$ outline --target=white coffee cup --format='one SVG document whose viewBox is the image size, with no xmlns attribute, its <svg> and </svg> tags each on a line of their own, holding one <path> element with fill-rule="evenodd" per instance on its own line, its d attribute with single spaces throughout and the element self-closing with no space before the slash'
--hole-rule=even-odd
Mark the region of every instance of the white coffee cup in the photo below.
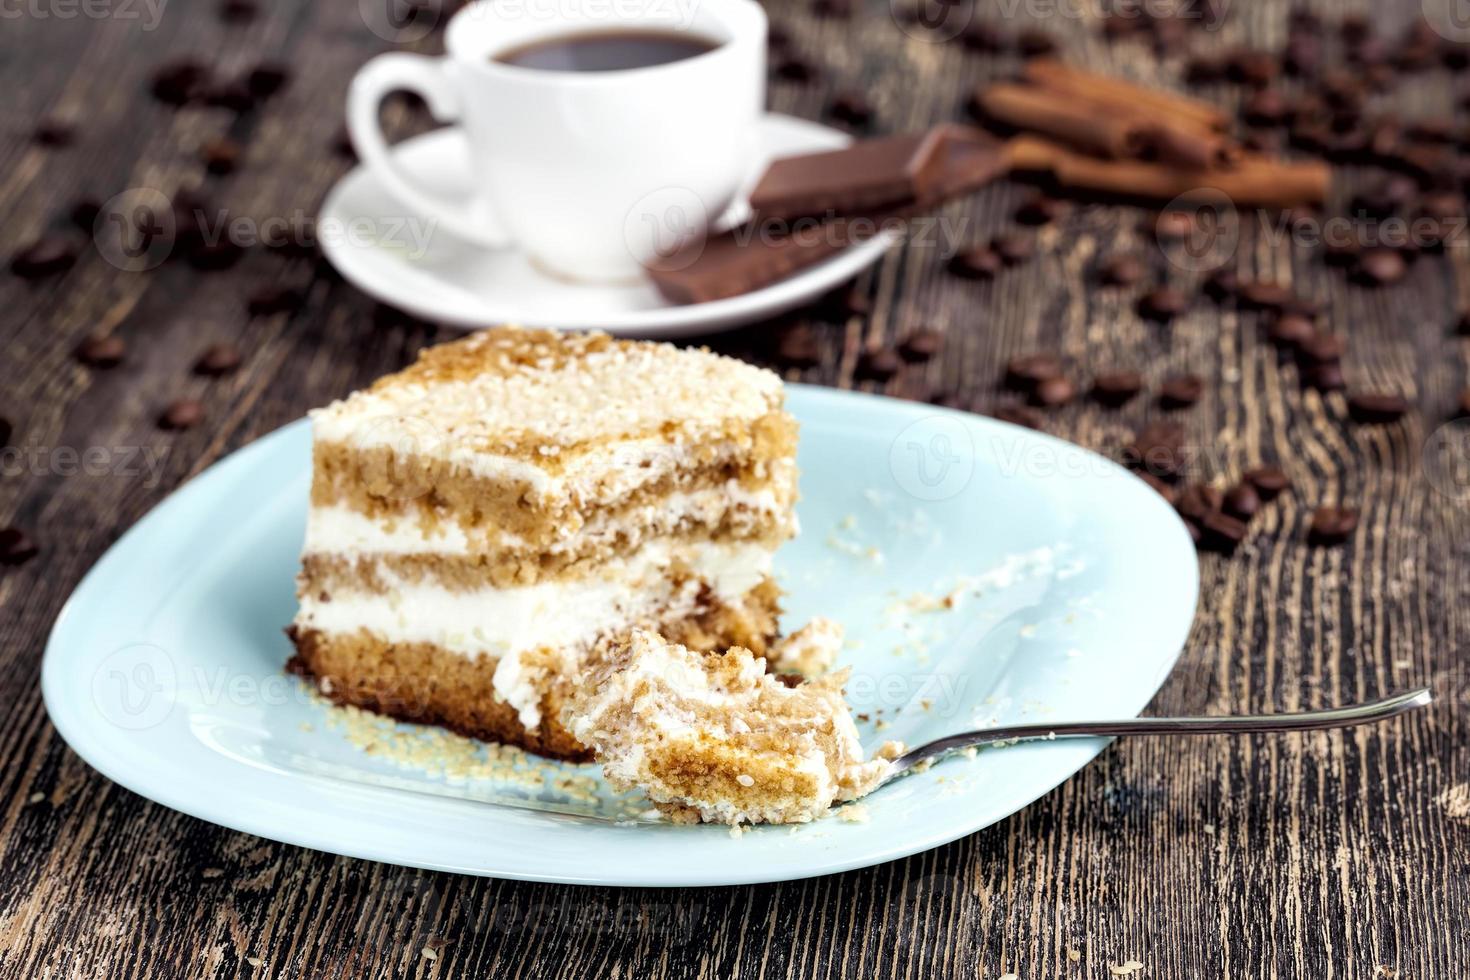
<svg viewBox="0 0 1470 980">
<path fill-rule="evenodd" d="M 575 280 L 610 282 L 637 278 L 642 264 L 686 235 L 698 234 L 728 206 L 752 163 L 764 101 L 766 17 L 755 0 L 488 0 L 463 8 L 448 25 L 445 58 L 396 53 L 379 56 L 360 69 L 349 92 L 348 128 L 361 160 L 400 203 L 471 243 L 491 248 L 518 247 L 549 272 Z M 422 95 L 435 119 L 460 125 L 468 139 L 475 190 L 467 200 L 449 201 L 433 187 L 420 186 L 395 163 L 379 126 L 378 111 L 384 97 L 399 89 Z M 632 69 L 590 72 L 544 70 L 499 63 L 496 56 L 538 41 L 599 31 L 631 29 L 689 32 L 718 46 L 680 61 Z"/>
</svg>

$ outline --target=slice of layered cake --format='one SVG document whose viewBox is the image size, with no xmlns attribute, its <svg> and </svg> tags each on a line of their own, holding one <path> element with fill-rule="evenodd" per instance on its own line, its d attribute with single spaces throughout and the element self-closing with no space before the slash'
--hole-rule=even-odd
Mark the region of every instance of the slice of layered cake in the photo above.
<svg viewBox="0 0 1470 980">
<path fill-rule="evenodd" d="M 770 577 L 773 552 L 794 533 L 796 423 L 784 410 L 781 382 L 774 374 L 713 353 L 581 334 L 498 328 L 425 351 L 415 365 L 313 414 L 313 481 L 293 638 L 298 652 L 291 665 L 331 699 L 560 757 L 586 759 L 589 751 L 561 723 L 561 709 L 583 660 L 601 638 L 641 626 L 701 651 L 738 645 L 762 654 L 776 637 L 778 591 Z"/>
<path fill-rule="evenodd" d="M 891 759 L 903 750 L 896 742 L 885 746 L 873 760 L 865 760 L 851 713 L 841 691 L 849 671 L 845 669 L 796 683 L 767 672 L 765 661 L 742 648 L 700 653 L 646 631 L 635 630 L 599 645 L 565 710 L 573 735 L 593 748 L 609 782 L 617 789 L 641 788 L 660 810 L 676 820 L 728 823 L 799 823 L 821 818 L 834 803 L 853 800 L 875 788 L 892 770 Z"/>
</svg>

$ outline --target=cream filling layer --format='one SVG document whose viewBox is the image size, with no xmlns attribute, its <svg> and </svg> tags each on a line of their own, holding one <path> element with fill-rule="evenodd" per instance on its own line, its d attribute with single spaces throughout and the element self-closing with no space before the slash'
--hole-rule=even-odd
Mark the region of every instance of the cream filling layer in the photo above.
<svg viewBox="0 0 1470 980">
<path fill-rule="evenodd" d="M 692 614 L 703 585 L 724 601 L 734 603 L 771 573 L 773 550 L 761 544 L 679 543 L 664 539 L 649 542 L 635 554 L 606 563 L 596 575 L 572 581 L 555 581 L 514 588 L 451 591 L 427 582 L 401 582 L 385 567 L 378 572 L 392 589 L 385 593 L 334 591 L 326 602 L 311 589 L 301 595 L 297 626 L 329 633 L 372 632 L 391 642 L 428 643 L 467 657 L 499 657 L 494 679 L 496 694 L 517 708 L 522 724 L 531 729 L 541 722 L 540 702 L 547 678 L 545 668 L 527 663 L 522 655 L 547 647 L 559 652 L 562 671 L 574 670 L 581 656 L 602 634 L 660 617 Z M 670 576 L 676 570 L 692 577 L 677 587 Z"/>
<path fill-rule="evenodd" d="M 753 492 L 733 480 L 720 487 L 672 493 L 657 502 L 611 518 L 599 513 L 578 529 L 565 529 L 563 537 L 548 549 L 554 554 L 577 551 L 622 537 L 636 545 L 644 539 L 670 534 L 682 528 L 718 526 L 732 510 L 747 513 L 751 527 L 784 518 L 788 536 L 795 533 L 795 517 L 789 510 L 795 468 L 787 468 L 790 476 Z M 374 517 L 337 504 L 310 507 L 304 552 L 347 555 L 360 553 L 402 555 L 425 554 L 466 555 L 526 547 L 525 538 L 502 529 L 492 529 L 472 539 L 460 524 L 452 520 L 439 521 L 427 534 L 412 515 L 387 519 Z"/>
</svg>

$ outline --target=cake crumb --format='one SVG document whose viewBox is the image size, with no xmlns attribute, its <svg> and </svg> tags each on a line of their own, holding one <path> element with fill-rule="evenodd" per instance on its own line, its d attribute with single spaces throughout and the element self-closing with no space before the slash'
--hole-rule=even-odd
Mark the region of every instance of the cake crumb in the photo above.
<svg viewBox="0 0 1470 980">
<path fill-rule="evenodd" d="M 1082 956 L 1081 951 L 1075 948 L 1068 948 L 1066 955 L 1068 960 L 1073 963 L 1080 962 Z"/>
<path fill-rule="evenodd" d="M 42 802 L 45 798 L 44 794 L 40 792 L 35 792 L 29 796 L 29 803 L 34 804 Z"/>
<path fill-rule="evenodd" d="M 778 642 L 768 658 L 770 668 L 777 673 L 797 673 L 807 677 L 816 677 L 832 669 L 843 642 L 844 630 L 839 623 L 824 617 L 816 617 L 803 627 Z"/>
<path fill-rule="evenodd" d="M 261 957 L 251 956 L 246 958 L 246 962 L 251 966 L 257 969 L 261 967 L 263 962 Z"/>
<path fill-rule="evenodd" d="M 1129 976 L 1144 969 L 1144 964 L 1137 960 L 1130 959 L 1121 964 L 1109 964 L 1108 969 L 1110 974 L 1114 976 Z"/>
<path fill-rule="evenodd" d="M 437 960 L 439 955 L 437 951 L 427 946 L 426 946 L 421 949 L 421 956 L 426 959 L 433 961 Z"/>
<path fill-rule="evenodd" d="M 867 806 L 861 803 L 849 803 L 837 809 L 837 816 L 839 820 L 849 823 L 865 824 L 869 822 L 870 816 Z"/>
</svg>

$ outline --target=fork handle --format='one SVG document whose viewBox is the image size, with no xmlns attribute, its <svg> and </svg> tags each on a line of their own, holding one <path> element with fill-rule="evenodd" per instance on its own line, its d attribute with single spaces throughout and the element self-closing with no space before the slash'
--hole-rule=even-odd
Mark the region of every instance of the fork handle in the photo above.
<svg viewBox="0 0 1470 980">
<path fill-rule="evenodd" d="M 1385 720 L 1432 703 L 1430 688 L 1420 688 L 1380 700 L 1346 707 L 1296 713 L 1211 717 L 1141 718 L 1123 720 L 1022 725 L 972 731 L 945 737 L 915 748 L 895 761 L 895 769 L 902 771 L 925 759 L 933 759 L 956 750 L 1000 742 L 1076 737 L 1185 734 L 1229 734 L 1304 731 L 1348 727 Z"/>
</svg>

